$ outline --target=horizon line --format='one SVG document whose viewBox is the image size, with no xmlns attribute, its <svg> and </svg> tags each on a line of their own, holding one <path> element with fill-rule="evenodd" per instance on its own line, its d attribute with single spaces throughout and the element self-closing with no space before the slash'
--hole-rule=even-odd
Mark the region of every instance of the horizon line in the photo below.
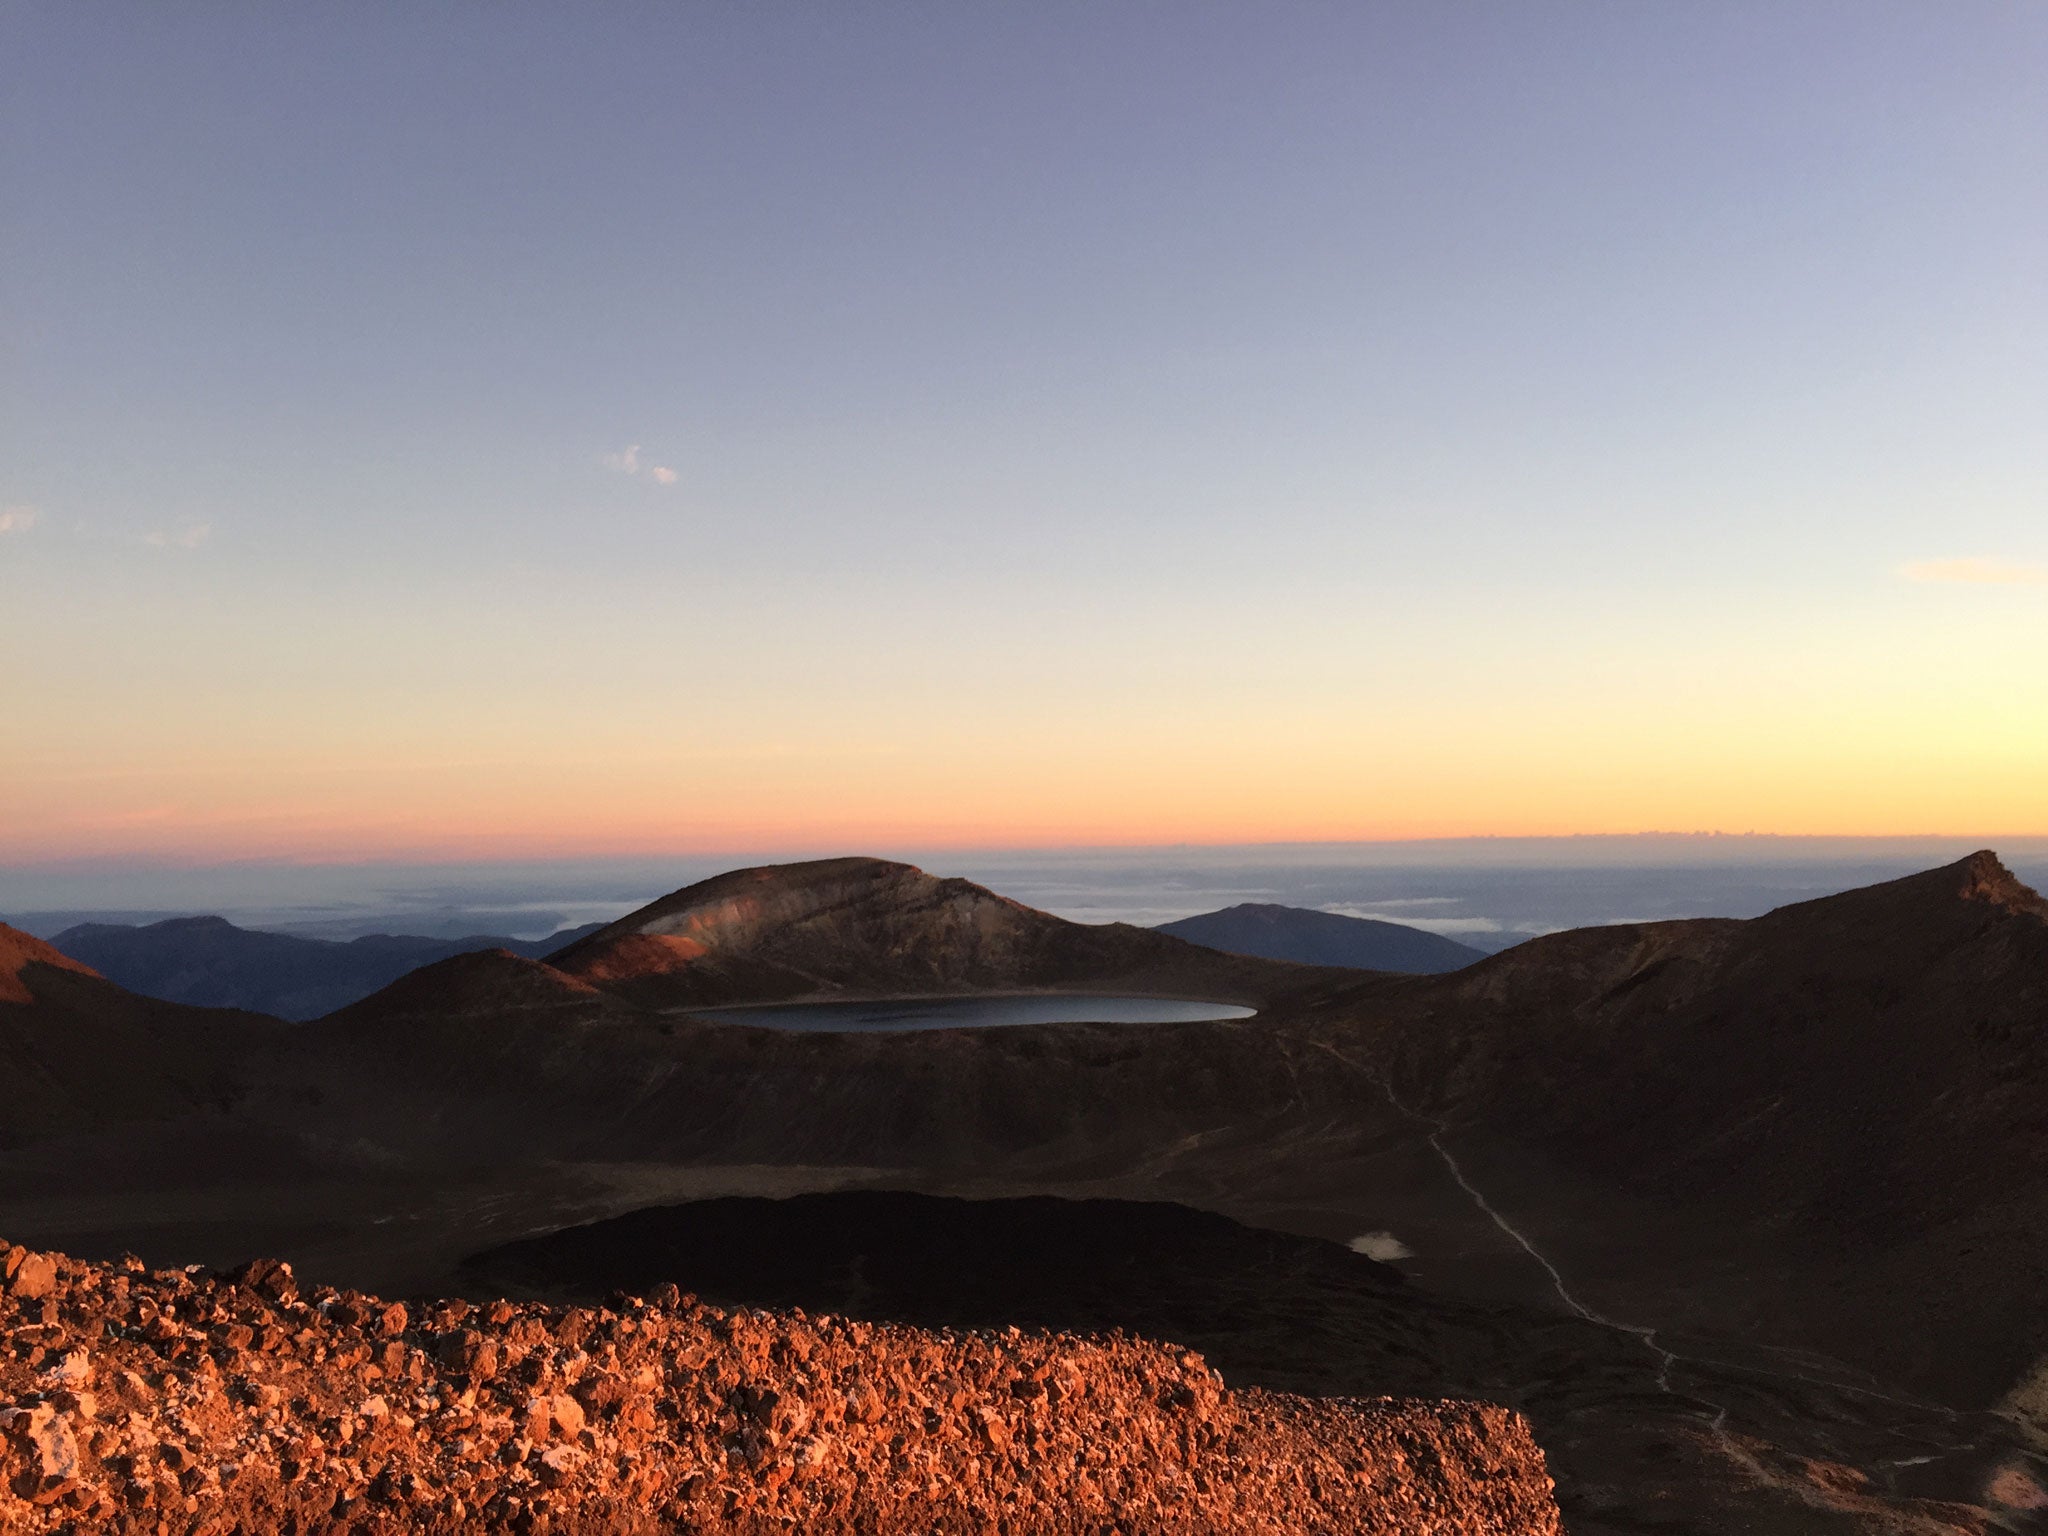
<svg viewBox="0 0 2048 1536">
<path fill-rule="evenodd" d="M 1609 843 L 1661 841 L 1706 844 L 1749 843 L 1973 843 L 1973 851 L 1996 851 L 2000 844 L 2048 843 L 2048 832 L 1801 832 L 1647 829 L 1623 832 L 1493 832 L 1394 837 L 1348 837 L 1154 841 L 908 842 L 901 852 L 915 856 L 1270 849 L 1422 847 L 1449 844 Z M 889 857 L 841 847 L 837 852 L 819 851 L 827 845 L 805 843 L 778 847 L 662 848 L 639 851 L 598 850 L 467 853 L 394 850 L 357 858 L 283 852 L 218 859 L 171 853 L 99 853 L 7 860 L 0 868 L 5 873 L 109 869 L 340 869 L 391 866 L 443 867 L 561 863 L 612 863 L 671 859 L 799 862 L 842 857 Z"/>
</svg>

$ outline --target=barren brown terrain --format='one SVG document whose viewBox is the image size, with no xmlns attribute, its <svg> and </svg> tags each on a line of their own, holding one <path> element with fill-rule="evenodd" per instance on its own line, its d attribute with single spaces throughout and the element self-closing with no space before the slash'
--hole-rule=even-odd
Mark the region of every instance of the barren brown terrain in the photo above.
<svg viewBox="0 0 2048 1536">
<path fill-rule="evenodd" d="M 659 1277 L 745 1307 L 771 1302 L 936 1327 L 1130 1328 L 1204 1350 L 1231 1382 L 1307 1394 L 1478 1397 L 1524 1411 L 1548 1455 L 1570 1531 L 1914 1532 L 2028 1530 L 2048 1507 L 2040 1414 L 2048 1339 L 2048 915 L 1985 853 L 1955 866 L 1751 920 L 1625 925 L 1542 938 L 1448 976 L 1371 976 L 1224 956 L 1141 930 L 1082 928 L 902 866 L 860 860 L 739 873 L 669 897 L 542 964 L 497 954 L 446 961 L 312 1026 L 149 1004 L 26 950 L 9 961 L 17 1001 L 0 1002 L 0 1044 L 21 1108 L 0 1131 L 0 1231 L 44 1249 L 216 1266 L 281 1254 L 310 1282 L 403 1296 L 559 1299 Z M 1053 1025 L 903 1034 L 796 1034 L 700 1020 L 690 1010 L 731 1001 L 1040 990 L 1140 991 L 1255 1004 L 1255 1018 L 1173 1025 Z M 769 1201 L 893 1191 L 972 1204 L 898 1233 L 985 1307 L 947 1314 L 866 1250 L 859 1286 L 778 1238 Z M 716 1201 L 755 1201 L 746 1231 L 764 1266 L 736 1276 L 648 1228 L 631 1277 L 505 1266 L 506 1246 L 624 1217 L 688 1234 Z M 1016 1202 L 1048 1197 L 1162 1206 L 1216 1227 L 1169 1230 L 1171 1258 L 1145 1257 L 1143 1222 L 1036 1237 Z M 1036 1243 L 1071 1261 L 995 1284 L 991 1255 Z M 1398 1277 L 1345 1247 L 1366 1233 L 1394 1240 Z"/>
<path fill-rule="evenodd" d="M 1559 1528 L 1541 1455 L 1516 1415 L 1483 1405 L 1315 1400 L 1228 1390 L 1197 1355 L 1162 1343 L 1001 1332 L 935 1334 L 836 1318 L 711 1309 L 665 1285 L 653 1297 L 571 1309 L 444 1301 L 415 1306 L 325 1288 L 301 1298 L 289 1266 L 258 1261 L 223 1277 L 6 1249 L 0 1424 L 11 1452 L 0 1497 L 0 1531 L 434 1531 L 627 1532 L 689 1530 L 862 1532 L 1223 1530 L 1264 1533 L 1415 1529 L 1455 1536 L 1546 1536 Z"/>
</svg>

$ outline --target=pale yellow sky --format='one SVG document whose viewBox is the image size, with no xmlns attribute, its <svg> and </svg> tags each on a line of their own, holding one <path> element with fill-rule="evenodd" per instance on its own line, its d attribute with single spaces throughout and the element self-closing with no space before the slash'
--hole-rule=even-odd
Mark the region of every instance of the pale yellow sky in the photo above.
<svg viewBox="0 0 2048 1536">
<path fill-rule="evenodd" d="M 603 637 L 565 635 L 552 650 L 570 665 L 545 674 L 546 638 L 499 626 L 495 662 L 405 666 L 420 637 L 400 626 L 379 646 L 362 636 L 298 636 L 240 653 L 246 630 L 198 646 L 188 623 L 176 653 L 72 654 L 18 680 L 0 775 L 0 858 L 21 862 L 130 854 L 186 858 L 524 855 L 873 846 L 1349 839 L 1681 829 L 1860 835 L 2048 831 L 2048 691 L 2042 593 L 2018 587 L 1922 586 L 1885 579 L 1851 612 L 1759 614 L 1746 633 L 1694 644 L 1688 625 L 1607 611 L 1612 625 L 1531 617 L 1509 662 L 1488 666 L 1500 631 L 1463 642 L 1448 634 L 1406 672 L 1374 661 L 1374 625 L 1352 617 L 1247 616 L 1177 633 L 1171 656 L 1148 652 L 1132 629 L 925 656 L 897 648 L 897 674 L 832 650 L 828 631 L 767 639 L 758 654 L 636 635 L 620 663 Z"/>
</svg>

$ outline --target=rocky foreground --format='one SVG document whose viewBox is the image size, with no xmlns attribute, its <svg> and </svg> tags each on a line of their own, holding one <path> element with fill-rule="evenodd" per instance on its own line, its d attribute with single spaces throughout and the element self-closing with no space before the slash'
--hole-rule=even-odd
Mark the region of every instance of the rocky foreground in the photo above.
<svg viewBox="0 0 2048 1536">
<path fill-rule="evenodd" d="M 1542 1454 L 1517 1414 L 1489 1405 L 1228 1392 L 1199 1356 L 1167 1344 L 1055 1334 L 930 1332 L 829 1318 L 709 1308 L 673 1289 L 595 1309 L 449 1301 L 409 1305 L 323 1288 L 302 1296 L 287 1265 L 259 1260 L 226 1274 L 87 1263 L 0 1244 L 0 1459 L 0 1532 L 629 1532 L 678 1530 L 856 1532 L 1427 1532 L 1437 1536 L 1551 1536 L 1560 1529 Z"/>
</svg>

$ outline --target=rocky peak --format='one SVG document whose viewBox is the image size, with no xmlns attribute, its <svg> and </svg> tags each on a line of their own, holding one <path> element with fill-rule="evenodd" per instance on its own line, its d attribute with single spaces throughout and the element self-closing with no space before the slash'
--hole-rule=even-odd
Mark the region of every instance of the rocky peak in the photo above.
<svg viewBox="0 0 2048 1536">
<path fill-rule="evenodd" d="M 1816 943 L 1823 932 L 1833 932 L 1835 945 L 1854 933 L 1866 944 L 1887 931 L 1903 943 L 1955 932 L 1957 923 L 1970 930 L 2004 916 L 2048 919 L 2048 902 L 2017 878 L 1991 850 L 1981 850 L 1952 863 L 1899 878 L 1780 907 L 1757 921 L 1774 932 L 1803 934 Z"/>
<path fill-rule="evenodd" d="M 563 971 L 601 986 L 638 986 L 652 979 L 749 975 L 741 990 L 765 986 L 789 993 L 836 987 L 925 990 L 945 976 L 966 980 L 1002 975 L 1017 955 L 1077 927 L 964 881 L 937 877 L 907 864 L 856 857 L 742 869 L 708 879 L 659 899 L 550 957 Z"/>
<path fill-rule="evenodd" d="M 862 856 L 747 868 L 725 873 L 670 894 L 632 913 L 556 956 L 563 960 L 633 936 L 683 940 L 703 952 L 746 948 L 779 930 L 859 916 L 872 920 L 894 913 L 928 912 L 936 905 L 963 904 L 1028 920 L 1042 915 L 964 880 L 939 878 L 910 865 Z"/>
<path fill-rule="evenodd" d="M 855 857 L 751 868 L 717 876 L 662 898 L 550 956 L 550 963 L 569 975 L 642 1004 L 665 1008 L 811 997 L 898 997 L 999 990 L 1096 990 L 1111 986 L 1174 996 L 1260 997 L 1276 978 L 1272 963 L 1220 955 L 1163 934 L 1121 925 L 1080 925 L 1026 906 L 963 879 L 938 877 L 907 864 Z"/>
<path fill-rule="evenodd" d="M 1944 875 L 1952 874 L 1958 877 L 1957 892 L 1966 900 L 1982 901 L 2013 911 L 2048 917 L 2048 901 L 2014 875 L 1992 850 L 1977 851 L 1955 864 L 1933 873 Z"/>
</svg>

